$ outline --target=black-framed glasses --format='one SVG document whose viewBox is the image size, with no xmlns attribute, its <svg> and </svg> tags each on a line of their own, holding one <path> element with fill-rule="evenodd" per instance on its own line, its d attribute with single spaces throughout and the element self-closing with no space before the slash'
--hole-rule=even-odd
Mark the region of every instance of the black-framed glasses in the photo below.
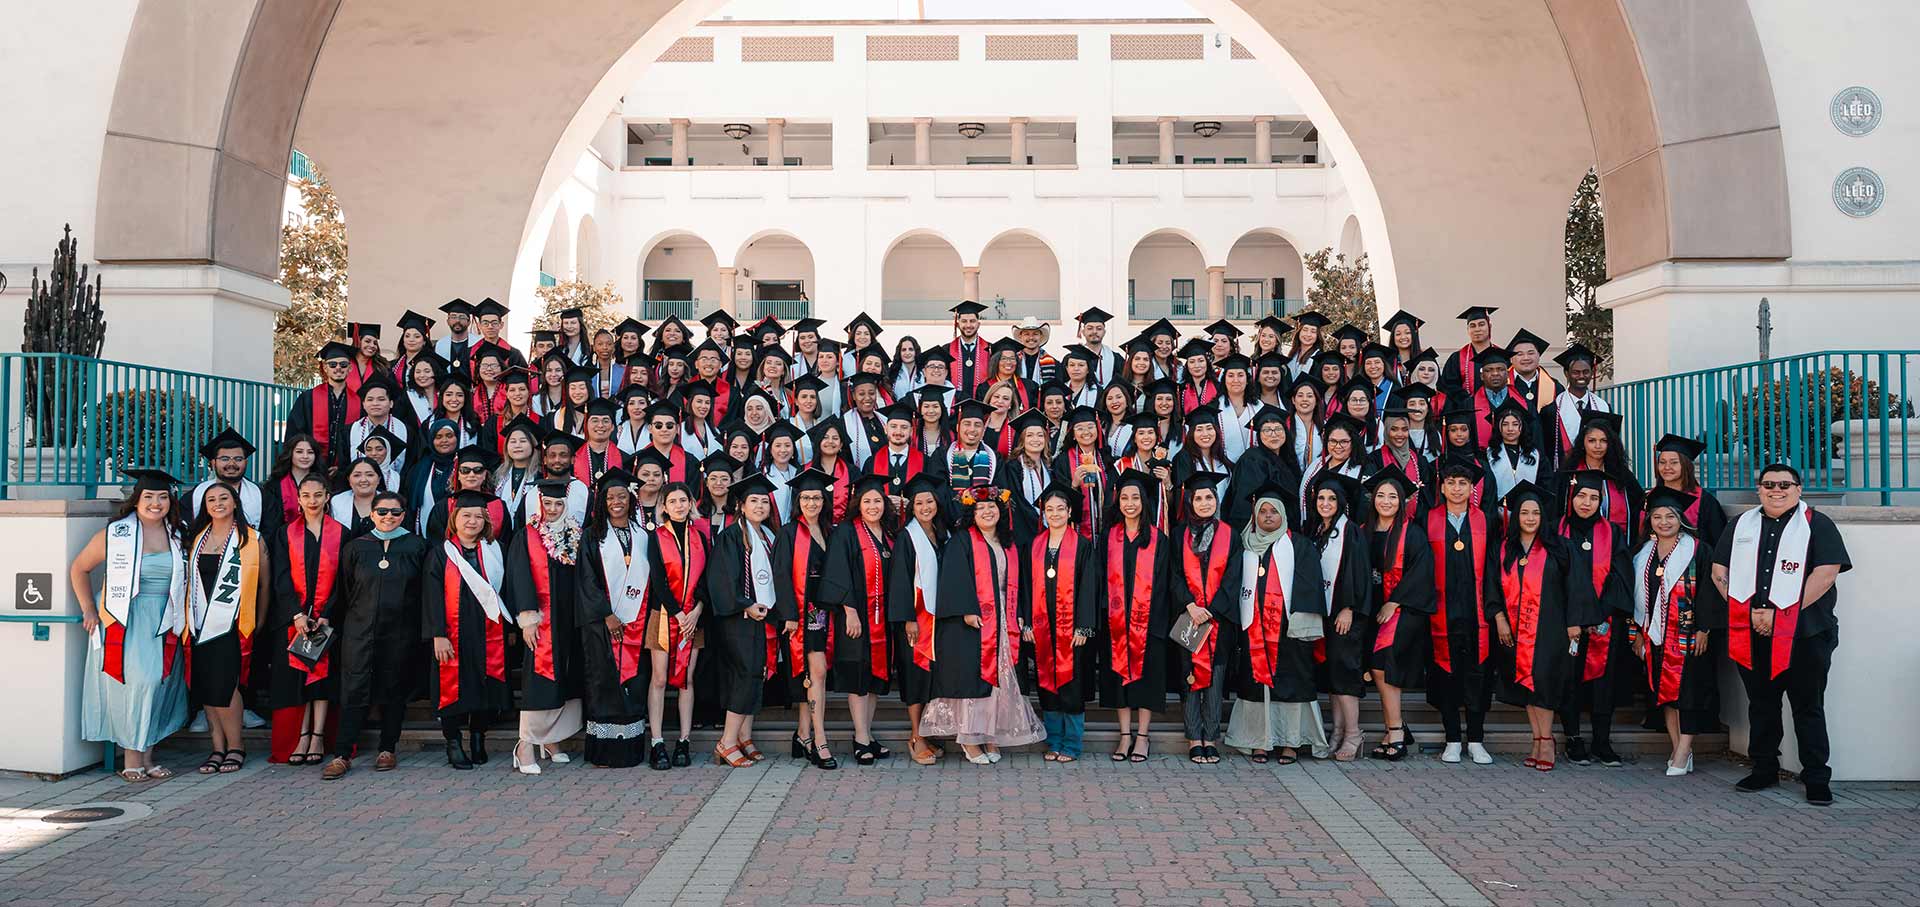
<svg viewBox="0 0 1920 907">
<path fill-rule="evenodd" d="M 483 466 L 464 465 L 459 467 L 458 472 L 463 475 L 467 475 L 484 474 L 488 472 L 487 468 Z"/>
<path fill-rule="evenodd" d="M 1799 482 L 1788 480 L 1763 480 L 1758 483 L 1760 489 L 1782 491 L 1801 485 Z"/>
<path fill-rule="evenodd" d="M 384 516 L 403 516 L 405 512 L 403 508 L 393 507 L 377 507 L 372 510 L 373 515 Z"/>
</svg>

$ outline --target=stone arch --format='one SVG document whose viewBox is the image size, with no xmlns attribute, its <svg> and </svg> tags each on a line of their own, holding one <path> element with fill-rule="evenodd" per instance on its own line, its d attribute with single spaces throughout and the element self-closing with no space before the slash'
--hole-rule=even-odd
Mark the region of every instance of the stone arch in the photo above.
<svg viewBox="0 0 1920 907">
<path fill-rule="evenodd" d="M 591 214 L 583 214 L 575 234 L 575 278 L 591 283 L 596 283 L 601 280 L 600 267 L 600 237 L 597 223 Z"/>
<path fill-rule="evenodd" d="M 1041 233 L 1027 228 L 1010 228 L 996 235 L 983 246 L 977 259 L 979 263 L 979 301 L 991 308 L 983 317 L 993 320 L 1017 320 L 1029 315 L 1051 322 L 1062 321 L 1062 282 L 1059 252 Z"/>
<path fill-rule="evenodd" d="M 721 294 L 716 254 L 713 246 L 698 234 L 685 230 L 667 230 L 655 235 L 643 246 L 636 262 L 639 317 L 650 320 L 663 318 L 670 314 L 679 315 L 683 320 L 705 314 L 717 306 Z"/>
<path fill-rule="evenodd" d="M 1229 302 L 1225 309 L 1227 317 L 1239 320 L 1252 320 L 1280 310 L 1286 301 L 1304 298 L 1305 252 L 1288 231 L 1272 227 L 1260 227 L 1248 231 L 1237 238 L 1229 248 L 1225 263 L 1224 289 Z M 1256 281 L 1262 285 L 1264 296 L 1257 293 L 1251 284 Z"/>
<path fill-rule="evenodd" d="M 813 314 L 812 300 L 816 294 L 815 257 L 809 244 L 792 231 L 776 228 L 757 231 L 740 245 L 732 259 L 740 289 L 736 299 L 736 313 L 742 321 L 751 322 L 770 315 L 788 322 Z M 788 284 L 798 284 L 798 299 L 794 294 Z"/>
<path fill-rule="evenodd" d="M 1153 230 L 1138 238 L 1131 246 L 1127 259 L 1128 319 L 1142 323 L 1163 317 L 1177 320 L 1194 320 L 1206 315 L 1209 284 L 1207 259 L 1202 248 L 1188 231 L 1172 228 Z"/>
<path fill-rule="evenodd" d="M 1352 262 L 1365 252 L 1365 247 L 1357 215 L 1349 215 L 1342 225 L 1337 252 Z"/>
<path fill-rule="evenodd" d="M 907 231 L 889 243 L 882 258 L 881 270 L 880 317 L 887 321 L 945 321 L 950 317 L 946 310 L 962 299 L 964 290 L 963 260 L 956 246 L 946 235 L 934 229 L 922 228 Z"/>
</svg>

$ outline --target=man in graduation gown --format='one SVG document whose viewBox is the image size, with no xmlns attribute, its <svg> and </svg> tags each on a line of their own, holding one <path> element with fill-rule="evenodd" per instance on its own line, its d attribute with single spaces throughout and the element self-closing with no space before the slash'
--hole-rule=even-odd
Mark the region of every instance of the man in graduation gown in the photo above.
<svg viewBox="0 0 1920 907">
<path fill-rule="evenodd" d="M 398 767 L 396 751 L 409 699 L 421 680 L 424 661 L 421 643 L 423 562 L 439 547 L 406 530 L 405 502 L 396 491 L 377 492 L 373 500 L 373 533 L 349 540 L 342 546 L 336 580 L 334 622 L 341 634 L 334 654 L 340 675 L 340 717 L 333 758 L 322 772 L 328 781 L 346 774 L 371 707 L 377 704 L 381 710 L 374 770 L 384 772 Z"/>
<path fill-rule="evenodd" d="M 986 417 L 991 410 L 987 405 L 977 400 L 963 399 L 956 406 L 955 442 L 936 456 L 929 468 L 935 477 L 955 493 L 973 486 L 993 484 L 999 465 L 997 454 L 983 443 Z M 957 501 L 949 497 L 947 518 L 950 524 L 958 522 L 961 518 Z"/>
<path fill-rule="evenodd" d="M 668 462 L 664 480 L 669 483 L 684 483 L 697 488 L 701 480 L 699 459 L 689 454 L 681 443 L 681 413 L 679 403 L 672 399 L 661 399 L 650 404 L 646 411 L 650 447 Z"/>
<path fill-rule="evenodd" d="M 449 370 L 465 373 L 471 373 L 470 354 L 478 338 L 470 330 L 474 313 L 474 306 L 463 299 L 456 298 L 438 307 L 445 315 L 449 334 L 435 341 L 433 348 L 437 355 L 447 362 Z"/>
<path fill-rule="evenodd" d="M 422 634 L 432 641 L 437 670 L 436 716 L 441 724 L 449 764 L 456 770 L 468 770 L 487 761 L 484 736 L 493 715 L 512 707 L 506 671 L 506 607 L 500 596 L 506 577 L 505 556 L 497 542 L 487 538 L 487 503 L 495 499 L 491 494 L 463 492 L 455 496 L 454 538 L 431 541 L 421 581 Z M 459 734 L 463 724 L 468 732 L 468 744 L 463 748 Z"/>
<path fill-rule="evenodd" d="M 1576 341 L 1554 359 L 1561 366 L 1567 385 L 1541 408 L 1538 436 L 1548 475 L 1576 457 L 1570 453 L 1578 437 L 1584 414 L 1589 411 L 1608 412 L 1611 407 L 1590 387 L 1596 375 L 1597 357 L 1593 352 Z"/>
<path fill-rule="evenodd" d="M 1813 805 L 1831 804 L 1829 749 L 1824 707 L 1827 677 L 1838 642 L 1835 583 L 1839 574 L 1851 569 L 1850 556 L 1833 520 L 1801 501 L 1801 475 L 1789 465 L 1775 464 L 1763 468 L 1758 479 L 1760 506 L 1743 514 L 1721 538 L 1713 554 L 1713 581 L 1727 601 L 1727 646 L 1749 698 L 1749 753 L 1754 761 L 1753 772 L 1736 785 L 1743 793 L 1762 790 L 1778 783 L 1782 695 L 1790 701 L 1806 798 Z"/>
<path fill-rule="evenodd" d="M 1075 319 L 1078 324 L 1077 332 L 1081 342 L 1080 346 L 1086 350 L 1092 362 L 1094 384 L 1098 387 L 1104 387 L 1113 382 L 1123 369 L 1125 358 L 1119 350 L 1107 347 L 1104 343 L 1108 325 L 1113 315 L 1097 307 L 1092 307 L 1080 313 Z"/>
<path fill-rule="evenodd" d="M 1505 350 L 1491 345 L 1478 353 L 1475 359 L 1480 368 L 1480 385 L 1469 397 L 1475 413 L 1474 438 L 1476 449 L 1485 451 L 1496 439 L 1493 423 L 1495 412 L 1513 396 L 1508 386 L 1510 356 Z"/>
<path fill-rule="evenodd" d="M 1583 765 L 1596 761 L 1608 766 L 1620 766 L 1621 760 L 1609 743 L 1616 689 L 1624 691 L 1631 678 L 1631 652 L 1627 640 L 1627 623 L 1632 610 L 1629 533 L 1605 518 L 1601 503 L 1603 474 L 1593 469 L 1573 472 L 1574 482 L 1567 494 L 1566 510 L 1556 527 L 1568 554 L 1567 620 L 1587 629 L 1579 641 L 1578 661 L 1569 675 L 1570 689 L 1559 712 L 1568 740 L 1568 760 Z M 1591 713 L 1593 736 L 1591 751 L 1580 734 L 1579 713 L 1583 707 Z"/>
<path fill-rule="evenodd" d="M 525 774 L 539 774 L 539 756 L 548 755 L 565 762 L 552 748 L 582 730 L 582 637 L 578 629 L 578 563 L 585 550 L 581 544 L 582 528 L 566 513 L 569 482 L 563 479 L 545 479 L 538 483 L 541 513 L 515 537 L 507 553 L 506 602 L 523 636 L 522 695 L 520 705 L 520 735 L 514 754 L 514 766 Z"/>
<path fill-rule="evenodd" d="M 946 347 L 952 358 L 950 382 L 964 396 L 972 396 L 978 388 L 986 383 L 991 373 L 991 366 L 988 345 L 979 335 L 980 313 L 986 311 L 986 306 L 968 299 L 952 307 L 956 336 Z"/>
<path fill-rule="evenodd" d="M 508 308 L 491 297 L 487 297 L 473 307 L 481 335 L 480 344 L 489 345 L 503 351 L 507 359 L 506 366 L 511 369 L 524 369 L 528 364 L 526 357 L 508 343 L 503 335 Z M 470 361 L 477 365 L 477 360 L 470 356 Z"/>
<path fill-rule="evenodd" d="M 578 523 L 584 523 L 590 495 L 588 485 L 574 476 L 576 461 L 576 451 L 581 443 L 580 439 L 563 430 L 549 429 L 541 439 L 540 479 L 571 479 L 567 496 L 568 514 Z M 518 518 L 522 525 L 535 521 L 539 512 L 538 495 L 528 495 L 523 503 L 524 511 Z"/>
<path fill-rule="evenodd" d="M 297 395 L 286 418 L 285 431 L 287 437 L 304 434 L 313 437 L 321 453 L 321 461 L 331 470 L 338 470 L 351 460 L 346 426 L 360 417 L 358 399 L 347 392 L 346 381 L 354 354 L 353 348 L 339 341 L 328 341 L 316 354 L 321 363 L 323 382 Z"/>
<path fill-rule="evenodd" d="M 586 440 L 575 454 L 572 472 L 573 477 L 589 487 L 595 485 L 604 473 L 624 466 L 625 457 L 612 440 L 615 418 L 619 408 L 616 402 L 607 398 L 594 398 L 587 403 L 585 424 Z"/>
<path fill-rule="evenodd" d="M 245 477 L 248 461 L 256 449 L 252 443 L 231 428 L 226 428 L 200 447 L 199 451 L 213 474 L 193 489 L 190 504 L 190 513 L 197 517 L 206 491 L 216 482 L 228 485 L 234 492 L 240 503 L 241 516 L 249 526 L 260 529 L 263 516 L 261 487 Z M 280 515 L 274 514 L 276 523 Z"/>
<path fill-rule="evenodd" d="M 1033 316 L 1028 316 L 1013 327 L 1013 336 L 1020 344 L 1016 369 L 1017 376 L 1035 386 L 1054 380 L 1059 363 L 1044 348 L 1050 325 Z"/>
<path fill-rule="evenodd" d="M 1550 374 L 1541 367 L 1541 358 L 1550 346 L 1546 340 L 1523 328 L 1517 331 L 1505 348 L 1511 360 L 1509 383 L 1513 393 L 1523 401 L 1530 411 L 1536 414 L 1552 403 L 1559 393 L 1559 387 Z"/>
<path fill-rule="evenodd" d="M 1465 712 L 1464 740 L 1468 754 L 1477 765 L 1493 762 L 1483 743 L 1485 718 L 1496 677 L 1490 661 L 1494 639 L 1504 642 L 1510 639 L 1498 564 L 1500 527 L 1491 514 L 1471 501 L 1474 485 L 1482 479 L 1481 471 L 1473 462 L 1455 459 L 1441 467 L 1441 503 L 1426 514 L 1425 533 L 1433 555 L 1434 585 L 1439 597 L 1429 625 L 1432 643 L 1428 688 L 1429 701 L 1440 711 L 1447 739 L 1441 760 L 1456 763 L 1461 759 L 1463 736 L 1460 713 Z"/>
<path fill-rule="evenodd" d="M 1468 343 L 1447 357 L 1442 367 L 1438 388 L 1452 400 L 1463 400 L 1472 395 L 1478 388 L 1481 375 L 1477 356 L 1491 345 L 1491 314 L 1497 311 L 1496 307 L 1474 305 L 1455 316 L 1466 323 Z"/>
<path fill-rule="evenodd" d="M 905 490 L 907 483 L 926 471 L 927 463 L 919 445 L 913 443 L 914 423 L 917 408 L 908 401 L 899 401 L 878 412 L 883 421 L 884 445 L 876 450 L 866 465 L 869 473 L 886 479 L 887 493 L 892 500 L 896 511 L 904 514 L 907 503 Z"/>
</svg>

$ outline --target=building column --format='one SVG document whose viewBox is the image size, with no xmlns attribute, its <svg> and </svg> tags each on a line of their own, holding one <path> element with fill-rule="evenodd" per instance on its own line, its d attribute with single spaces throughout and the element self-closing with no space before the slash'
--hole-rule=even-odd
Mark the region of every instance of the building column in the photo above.
<svg viewBox="0 0 1920 907">
<path fill-rule="evenodd" d="M 720 294 L 718 302 L 719 309 L 730 314 L 737 314 L 736 286 L 735 282 L 738 271 L 737 267 L 718 267 Z"/>
<path fill-rule="evenodd" d="M 1027 127 L 1030 119 L 1026 117 L 1012 117 L 1010 121 L 1011 140 L 1010 163 L 1015 166 L 1025 166 L 1027 159 Z"/>
<path fill-rule="evenodd" d="M 1177 117 L 1158 117 L 1159 139 L 1159 163 L 1164 166 L 1170 166 L 1175 163 L 1174 140 L 1174 128 Z"/>
<path fill-rule="evenodd" d="M 1210 320 L 1219 320 L 1227 317 L 1225 298 L 1225 286 L 1226 268 L 1222 266 L 1210 266 L 1206 268 L 1207 278 L 1207 298 L 1206 307 L 1207 315 Z"/>
<path fill-rule="evenodd" d="M 914 164 L 920 166 L 926 166 L 931 164 L 931 132 L 932 118 L 923 117 L 913 119 L 914 129 Z"/>
<path fill-rule="evenodd" d="M 963 290 L 962 294 L 963 300 L 979 301 L 979 286 L 980 266 L 963 266 L 962 270 L 963 282 Z"/>
<path fill-rule="evenodd" d="M 688 165 L 688 155 L 690 150 L 688 140 L 688 132 L 690 125 L 690 120 L 685 118 L 674 118 L 669 121 L 672 127 L 671 144 L 671 166 L 680 167 Z"/>
<path fill-rule="evenodd" d="M 784 127 L 786 122 L 784 118 L 768 118 L 766 122 L 768 141 L 768 167 L 784 167 Z"/>
<path fill-rule="evenodd" d="M 1254 151 L 1252 162 L 1261 165 L 1266 165 L 1271 162 L 1272 154 L 1271 146 L 1273 116 L 1260 115 L 1253 118 L 1255 129 Z"/>
</svg>

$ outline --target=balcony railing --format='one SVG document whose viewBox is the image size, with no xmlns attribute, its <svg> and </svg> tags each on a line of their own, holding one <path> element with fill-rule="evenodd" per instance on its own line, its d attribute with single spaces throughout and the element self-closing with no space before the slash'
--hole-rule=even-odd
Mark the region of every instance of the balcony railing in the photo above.
<svg viewBox="0 0 1920 907">
<path fill-rule="evenodd" d="M 1205 297 L 1172 299 L 1134 299 L 1129 302 L 1129 318 L 1134 319 L 1149 319 L 1165 318 L 1171 321 L 1213 321 L 1217 316 L 1210 314 L 1210 307 Z M 1245 297 L 1228 297 L 1224 317 L 1234 321 L 1255 321 L 1270 314 L 1284 316 L 1300 311 L 1305 305 L 1304 299 L 1256 299 Z"/>
<path fill-rule="evenodd" d="M 543 271 L 538 273 L 538 286 L 545 287 L 556 286 L 558 282 L 557 278 L 553 275 Z"/>
<path fill-rule="evenodd" d="M 807 300 L 772 299 L 774 300 L 754 300 L 752 304 L 753 320 L 759 320 L 771 316 L 784 322 L 796 321 L 808 317 L 812 314 L 812 303 Z"/>
<path fill-rule="evenodd" d="M 1707 448 L 1695 466 L 1701 485 L 1714 490 L 1754 491 L 1757 470 L 1772 462 L 1790 463 L 1802 474 L 1805 493 L 1847 495 L 1851 503 L 1911 503 L 1920 491 L 1920 448 L 1912 398 L 1920 350 L 1878 350 L 1870 351 L 1825 351 L 1732 365 L 1613 385 L 1598 392 L 1623 419 L 1623 440 L 1637 475 L 1654 482 L 1654 444 L 1668 432 L 1703 441 Z"/>
<path fill-rule="evenodd" d="M 123 485 L 122 469 L 160 468 L 185 481 L 198 481 L 206 472 L 198 447 L 229 426 L 259 447 L 248 468 L 255 481 L 265 478 L 277 447 L 285 417 L 302 388 L 285 386 L 62 354 L 36 353 L 0 353 L 0 449 L 7 459 L 0 471 L 0 497 L 10 496 L 22 487 L 59 486 L 78 488 L 83 496 L 93 496 L 97 487 Z"/>
<path fill-rule="evenodd" d="M 979 301 L 988 308 L 981 315 L 982 321 L 993 322 L 1017 321 L 1030 315 L 1044 321 L 1059 322 L 1062 316 L 1059 299 L 1018 299 L 990 298 Z M 950 309 L 961 301 L 957 299 L 930 300 L 926 299 L 882 299 L 880 317 L 884 320 L 913 321 L 949 321 L 953 317 Z"/>
<path fill-rule="evenodd" d="M 714 306 L 707 301 L 695 299 L 687 300 L 650 300 L 642 300 L 640 318 L 651 321 L 663 319 L 673 315 L 685 322 L 708 314 Z"/>
</svg>

